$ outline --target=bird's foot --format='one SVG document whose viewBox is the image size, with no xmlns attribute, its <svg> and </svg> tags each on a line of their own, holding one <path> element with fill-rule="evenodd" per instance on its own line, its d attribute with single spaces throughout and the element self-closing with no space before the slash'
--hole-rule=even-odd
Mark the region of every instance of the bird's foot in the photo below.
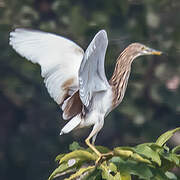
<svg viewBox="0 0 180 180">
<path fill-rule="evenodd" d="M 97 155 L 99 156 L 95 163 L 97 167 L 98 164 L 99 166 L 99 164 L 107 159 L 112 157 L 113 156 L 113 152 L 110 152 L 102 154 L 101 153 Z"/>
<path fill-rule="evenodd" d="M 98 165 L 105 160 L 112 157 L 113 156 L 113 152 L 112 151 L 107 153 L 102 154 L 102 153 L 98 151 L 94 145 L 95 144 L 91 144 L 89 141 L 89 139 L 88 137 L 85 141 L 88 146 L 95 152 L 98 157 L 95 163 L 97 167 L 97 165 Z"/>
</svg>

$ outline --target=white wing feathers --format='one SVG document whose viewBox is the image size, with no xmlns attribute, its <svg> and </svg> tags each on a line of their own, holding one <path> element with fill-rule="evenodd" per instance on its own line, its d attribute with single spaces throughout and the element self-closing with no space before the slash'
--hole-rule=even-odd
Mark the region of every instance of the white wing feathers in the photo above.
<svg viewBox="0 0 180 180">
<path fill-rule="evenodd" d="M 50 95 L 58 104 L 62 104 L 67 97 L 73 95 L 79 88 L 79 95 L 81 100 L 83 104 L 87 107 L 89 106 L 93 96 L 93 94 L 102 91 L 106 91 L 109 86 L 109 84 L 106 78 L 104 68 L 104 63 L 105 55 L 108 43 L 107 35 L 105 29 L 98 32 L 88 47 L 84 55 L 83 49 L 73 42 L 63 37 L 53 34 L 40 31 L 29 30 L 25 29 L 17 29 L 10 33 L 10 40 L 9 44 L 22 56 L 26 58 L 34 63 L 38 63 L 41 67 L 41 74 L 43 78 L 44 76 L 44 81 Z"/>
<path fill-rule="evenodd" d="M 48 90 L 51 96 L 58 104 L 62 104 L 66 95 L 70 95 L 79 88 L 78 79 L 78 72 L 84 53 L 83 49 L 73 42 L 63 37 L 54 34 L 38 31 L 23 29 L 17 29 L 10 33 L 10 45 L 21 55 L 34 63 L 38 63 L 41 67 L 41 74 L 45 79 L 45 83 Z"/>
<path fill-rule="evenodd" d="M 81 100 L 86 107 L 88 107 L 89 106 L 93 96 L 93 94 L 102 91 L 106 91 L 109 86 L 109 84 L 107 80 L 105 75 L 104 64 L 105 55 L 108 43 L 107 35 L 105 30 L 100 30 L 102 31 L 99 31 L 91 42 L 87 49 L 85 53 L 80 67 L 79 74 L 79 84 L 80 88 L 79 92 Z"/>
</svg>

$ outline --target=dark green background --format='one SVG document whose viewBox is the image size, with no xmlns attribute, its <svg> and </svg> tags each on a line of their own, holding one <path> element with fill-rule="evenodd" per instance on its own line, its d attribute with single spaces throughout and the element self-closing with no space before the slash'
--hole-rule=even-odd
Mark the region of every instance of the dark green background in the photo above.
<svg viewBox="0 0 180 180">
<path fill-rule="evenodd" d="M 40 76 L 40 69 L 38 65 L 32 64 L 16 54 L 8 44 L 8 40 L 9 32 L 16 27 L 25 27 L 47 31 L 56 33 L 71 39 L 85 49 L 88 45 L 95 34 L 101 29 L 106 29 L 109 39 L 109 46 L 107 52 L 105 66 L 108 79 L 113 71 L 116 60 L 119 54 L 126 46 L 132 42 L 140 42 L 166 53 L 160 57 L 152 56 L 141 57 L 135 60 L 124 100 L 119 107 L 111 113 L 106 119 L 104 127 L 97 138 L 96 144 L 108 146 L 109 148 L 122 145 L 134 145 L 149 141 L 153 141 L 166 130 L 180 126 L 180 0 L 83 0 L 1 0 L 0 17 L 0 179 L 5 180 L 42 180 L 47 179 L 50 174 L 55 167 L 54 159 L 58 153 L 68 152 L 69 143 L 76 141 L 85 146 L 84 141 L 91 129 L 79 130 L 67 135 L 59 136 L 60 130 L 66 122 L 61 119 L 61 111 L 57 105 L 49 96 Z M 180 135 L 176 134 L 170 142 L 172 146 L 180 142 Z"/>
</svg>

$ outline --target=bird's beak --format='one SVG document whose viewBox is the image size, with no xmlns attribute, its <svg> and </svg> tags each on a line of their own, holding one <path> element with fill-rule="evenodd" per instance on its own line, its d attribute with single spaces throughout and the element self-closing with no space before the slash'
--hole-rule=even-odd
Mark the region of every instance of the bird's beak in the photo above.
<svg viewBox="0 0 180 180">
<path fill-rule="evenodd" d="M 149 47 L 148 52 L 149 54 L 154 55 L 161 55 L 162 53 L 163 52 L 150 48 Z"/>
</svg>

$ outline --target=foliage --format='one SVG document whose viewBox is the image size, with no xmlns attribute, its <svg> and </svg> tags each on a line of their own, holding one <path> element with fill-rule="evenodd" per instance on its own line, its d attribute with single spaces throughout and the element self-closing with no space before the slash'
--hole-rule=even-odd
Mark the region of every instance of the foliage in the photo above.
<svg viewBox="0 0 180 180">
<path fill-rule="evenodd" d="M 177 146 L 171 149 L 166 145 L 167 141 L 172 137 L 174 133 L 180 130 L 180 127 L 175 129 L 168 131 L 160 136 L 156 141 L 157 142 L 140 144 L 134 147 L 116 147 L 111 151 L 112 154 L 108 156 L 97 164 L 94 163 L 98 158 L 96 154 L 89 149 L 85 149 L 79 146 L 77 142 L 75 142 L 69 147 L 72 152 L 65 154 L 61 154 L 56 157 L 56 161 L 57 161 L 59 165 L 53 172 L 50 176 L 48 180 L 51 180 L 62 175 L 71 174 L 66 180 L 71 180 L 78 179 L 85 180 L 92 179 L 97 180 L 101 179 L 112 180 L 131 180 L 132 176 L 136 176 L 138 179 L 153 180 L 177 180 L 176 175 L 172 172 L 171 172 L 174 167 L 180 167 L 180 155 L 176 153 L 180 150 L 180 146 Z M 96 146 L 97 149 L 102 153 L 106 153 L 110 152 L 106 147 Z"/>
</svg>

